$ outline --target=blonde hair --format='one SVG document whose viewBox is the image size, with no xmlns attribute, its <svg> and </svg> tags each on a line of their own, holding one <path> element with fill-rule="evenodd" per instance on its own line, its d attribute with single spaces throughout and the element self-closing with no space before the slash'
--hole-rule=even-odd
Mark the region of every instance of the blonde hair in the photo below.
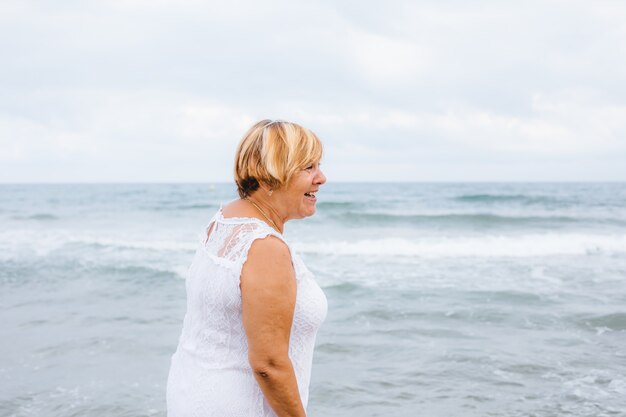
<svg viewBox="0 0 626 417">
<path fill-rule="evenodd" d="M 245 198 L 258 189 L 261 183 L 264 183 L 272 189 L 278 189 L 287 185 L 296 172 L 321 159 L 323 150 L 321 142 L 313 132 L 297 124 L 278 120 L 262 120 L 253 125 L 242 138 L 237 148 L 235 159 L 234 178 L 241 198 Z"/>
</svg>

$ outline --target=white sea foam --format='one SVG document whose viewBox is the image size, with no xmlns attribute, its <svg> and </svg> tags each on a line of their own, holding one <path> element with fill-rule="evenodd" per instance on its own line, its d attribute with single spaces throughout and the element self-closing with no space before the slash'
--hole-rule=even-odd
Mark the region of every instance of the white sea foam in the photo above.
<svg viewBox="0 0 626 417">
<path fill-rule="evenodd" d="M 414 239 L 396 238 L 365 239 L 352 241 L 346 240 L 322 240 L 315 242 L 294 242 L 294 246 L 298 252 L 330 255 L 361 256 L 374 256 L 379 255 L 390 256 L 436 258 L 457 257 L 525 257 L 567 255 L 586 255 L 600 253 L 626 253 L 626 234 L 544 233 L 540 234 L 468 236 L 442 237 L 426 237 Z M 43 232 L 14 230 L 0 233 L 0 246 L 4 251 L 5 256 L 23 250 L 29 250 L 39 256 L 43 256 L 72 244 L 94 245 L 121 250 L 146 250 L 168 252 L 189 252 L 195 249 L 197 242 L 192 239 L 182 240 L 172 237 L 165 239 L 146 239 L 146 236 L 97 236 L 91 233 L 72 232 L 61 230 Z"/>
<path fill-rule="evenodd" d="M 433 258 L 458 257 L 525 257 L 567 255 L 587 255 L 597 253 L 626 253 L 626 235 L 579 234 L 575 233 L 567 234 L 547 233 L 545 234 L 528 234 L 516 236 L 510 235 L 470 237 L 448 237 L 426 238 L 412 240 L 400 238 L 388 238 L 351 241 L 324 241 L 313 243 L 300 242 L 295 245 L 296 249 L 304 253 L 313 253 L 329 255 L 405 256 Z"/>
<path fill-rule="evenodd" d="M 98 246 L 120 250 L 146 250 L 168 252 L 184 252 L 193 251 L 197 244 L 193 239 L 181 240 L 172 237 L 159 239 L 155 238 L 151 239 L 146 236 L 132 235 L 121 236 L 117 234 L 107 236 L 100 233 L 84 231 L 66 230 L 59 229 L 46 231 L 24 230 L 13 230 L 0 232 L 0 247 L 3 258 L 9 258 L 19 253 L 29 252 L 41 257 L 46 256 L 55 251 L 67 249 L 68 245 Z"/>
</svg>

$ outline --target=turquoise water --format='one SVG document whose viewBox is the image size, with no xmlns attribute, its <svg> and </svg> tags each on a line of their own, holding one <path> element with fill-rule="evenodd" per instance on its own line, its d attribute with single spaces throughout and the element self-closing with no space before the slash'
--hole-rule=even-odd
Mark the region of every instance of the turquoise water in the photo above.
<svg viewBox="0 0 626 417">
<path fill-rule="evenodd" d="M 329 315 L 318 336 L 309 409 L 309 416 L 626 416 L 626 183 L 559 184 L 448 184 L 327 184 L 320 193 L 316 217 L 288 223 L 285 234 L 317 277 L 329 300 Z M 170 356 L 175 349 L 185 307 L 183 279 L 195 248 L 196 236 L 220 204 L 236 197 L 231 184 L 181 184 L 171 185 L 0 185 L 0 416 L 165 416 L 164 392 Z"/>
</svg>

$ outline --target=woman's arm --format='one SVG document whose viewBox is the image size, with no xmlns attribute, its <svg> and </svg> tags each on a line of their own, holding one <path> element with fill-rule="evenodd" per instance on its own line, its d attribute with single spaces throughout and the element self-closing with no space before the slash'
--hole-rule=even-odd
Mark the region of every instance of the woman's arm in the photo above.
<svg viewBox="0 0 626 417">
<path fill-rule="evenodd" d="M 294 369 L 288 355 L 290 334 L 296 299 L 296 287 L 295 272 L 292 265 L 290 252 L 285 243 L 273 236 L 263 239 L 259 239 L 254 242 L 249 250 L 247 260 L 242 269 L 240 286 L 242 295 L 243 323 L 248 338 L 249 361 L 258 383 L 268 402 L 278 417 L 306 417 L 299 393 Z"/>
</svg>

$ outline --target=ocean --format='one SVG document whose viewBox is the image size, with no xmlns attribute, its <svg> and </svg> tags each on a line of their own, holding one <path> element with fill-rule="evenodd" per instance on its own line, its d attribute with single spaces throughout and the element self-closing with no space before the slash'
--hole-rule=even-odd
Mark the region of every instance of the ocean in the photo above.
<svg viewBox="0 0 626 417">
<path fill-rule="evenodd" d="M 329 313 L 317 339 L 308 413 L 312 417 L 461 417 L 626 416 L 626 183 L 331 183 L 320 188 L 317 216 L 287 223 L 285 236 L 316 276 L 329 301 Z M 170 358 L 176 347 L 185 310 L 184 280 L 199 234 L 220 205 L 237 197 L 233 184 L 68 184 L 60 185 L 0 185 L 0 416 L 115 416 L 165 416 L 165 388 Z"/>
</svg>

